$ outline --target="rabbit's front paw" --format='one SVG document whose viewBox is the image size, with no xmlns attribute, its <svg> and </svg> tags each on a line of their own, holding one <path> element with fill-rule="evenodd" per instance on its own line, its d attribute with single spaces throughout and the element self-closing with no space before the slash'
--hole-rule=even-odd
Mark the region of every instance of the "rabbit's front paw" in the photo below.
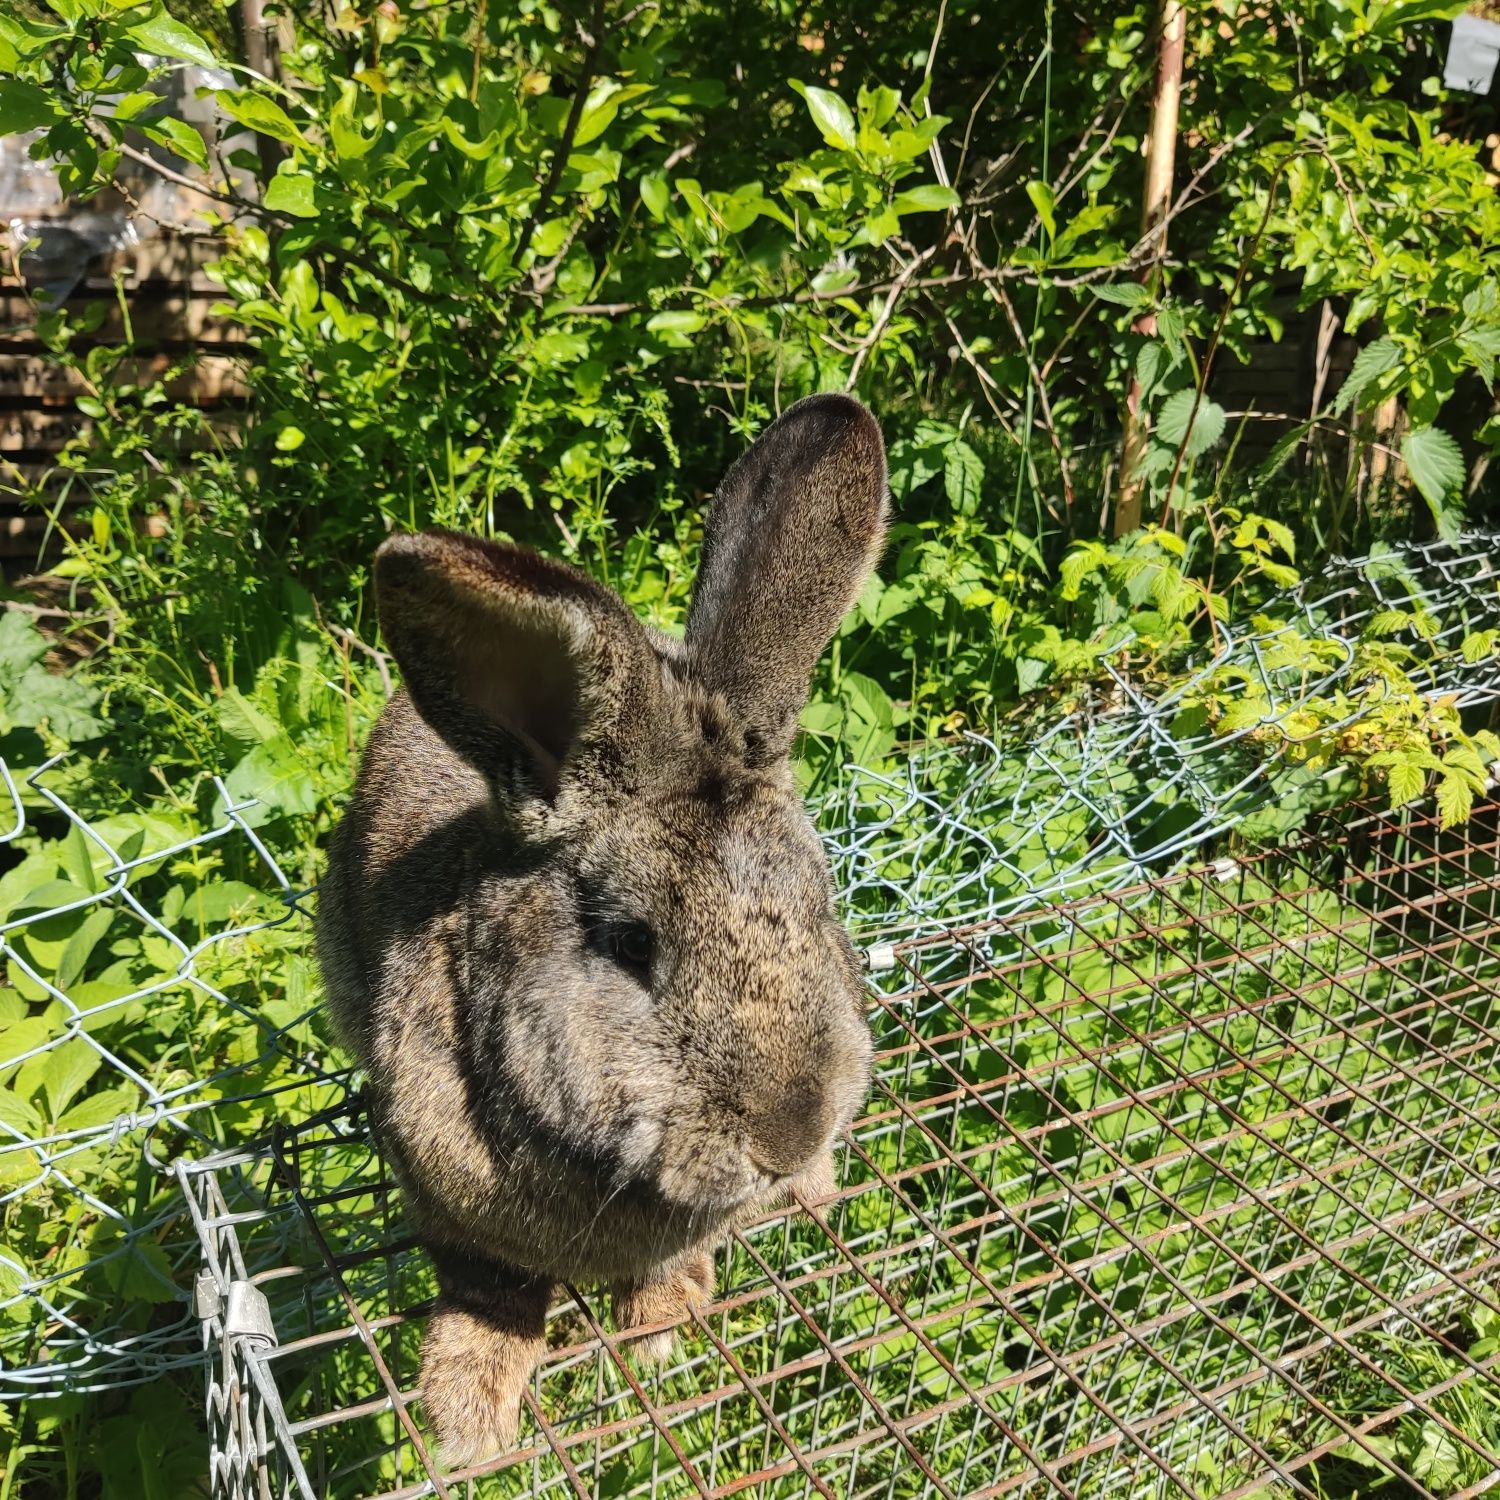
<svg viewBox="0 0 1500 1500">
<path fill-rule="evenodd" d="M 437 1434 L 441 1464 L 450 1470 L 471 1467 L 510 1451 L 516 1443 L 521 1396 L 545 1350 L 544 1339 L 502 1326 L 473 1312 L 440 1303 L 430 1322 L 424 1344 L 421 1377 L 422 1398 L 429 1424 Z"/>
<path fill-rule="evenodd" d="M 711 1299 L 715 1288 L 712 1253 L 704 1250 L 650 1278 L 616 1283 L 612 1291 L 615 1325 L 622 1330 L 660 1323 L 683 1323 L 691 1317 L 692 1309 Z M 677 1344 L 676 1327 L 668 1327 L 632 1340 L 628 1348 L 635 1362 L 648 1368 L 665 1364 L 672 1358 Z"/>
</svg>

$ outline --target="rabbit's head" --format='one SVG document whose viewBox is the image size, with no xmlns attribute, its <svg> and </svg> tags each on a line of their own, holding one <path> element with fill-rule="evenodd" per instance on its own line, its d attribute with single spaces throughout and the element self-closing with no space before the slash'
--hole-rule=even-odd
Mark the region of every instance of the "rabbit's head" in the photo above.
<svg viewBox="0 0 1500 1500">
<path fill-rule="evenodd" d="M 375 575 L 381 626 L 425 725 L 483 781 L 485 806 L 466 856 L 475 871 L 465 888 L 456 1022 L 475 1108 L 507 1139 L 520 1127 L 548 1153 L 697 1213 L 729 1211 L 809 1168 L 858 1109 L 867 1087 L 871 1048 L 856 957 L 833 911 L 829 870 L 795 788 L 788 757 L 815 662 L 863 584 L 881 548 L 886 512 L 885 464 L 879 428 L 860 404 L 842 396 L 813 396 L 789 409 L 729 471 L 713 506 L 683 641 L 645 627 L 615 594 L 574 569 L 515 547 L 439 531 L 391 538 L 378 552 Z"/>
</svg>

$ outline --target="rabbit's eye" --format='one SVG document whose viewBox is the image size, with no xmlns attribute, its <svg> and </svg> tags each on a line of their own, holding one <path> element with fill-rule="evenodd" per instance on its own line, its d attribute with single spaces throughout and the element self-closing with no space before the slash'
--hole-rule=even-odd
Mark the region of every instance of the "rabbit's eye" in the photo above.
<svg viewBox="0 0 1500 1500">
<path fill-rule="evenodd" d="M 615 929 L 611 936 L 611 952 L 616 961 L 631 968 L 641 970 L 649 969 L 654 950 L 654 937 L 649 927 L 641 923 L 629 923 Z"/>
</svg>

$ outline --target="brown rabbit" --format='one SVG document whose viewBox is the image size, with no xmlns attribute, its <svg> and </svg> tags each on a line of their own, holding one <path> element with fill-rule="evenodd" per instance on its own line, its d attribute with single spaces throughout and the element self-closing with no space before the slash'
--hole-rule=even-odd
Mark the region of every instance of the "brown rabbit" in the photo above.
<svg viewBox="0 0 1500 1500">
<path fill-rule="evenodd" d="M 543 1350 L 548 1301 L 560 1280 L 610 1281 L 620 1327 L 680 1320 L 712 1292 L 712 1248 L 727 1230 L 795 1190 L 815 1193 L 831 1184 L 830 1146 L 863 1102 L 872 1052 L 855 953 L 833 913 L 827 862 L 796 792 L 788 757 L 813 666 L 879 555 L 886 518 L 885 454 L 876 421 L 852 398 L 823 394 L 796 403 L 731 468 L 713 505 L 684 641 L 645 627 L 616 595 L 572 568 L 519 548 L 443 531 L 392 537 L 377 552 L 374 575 L 381 628 L 406 680 L 371 735 L 352 803 L 334 841 L 318 919 L 318 952 L 338 1027 L 367 1072 L 375 1124 L 438 1272 L 441 1294 L 424 1345 L 422 1396 L 448 1464 L 467 1465 L 515 1444 L 519 1399 Z M 647 1356 L 671 1353 L 670 1333 L 650 1341 Z"/>
</svg>

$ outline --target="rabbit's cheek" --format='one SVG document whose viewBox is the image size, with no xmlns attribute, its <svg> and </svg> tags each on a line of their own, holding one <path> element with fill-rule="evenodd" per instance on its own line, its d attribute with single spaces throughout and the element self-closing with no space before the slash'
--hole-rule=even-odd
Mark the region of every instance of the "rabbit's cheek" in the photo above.
<svg viewBox="0 0 1500 1500">
<path fill-rule="evenodd" d="M 626 1129 L 619 1143 L 618 1154 L 621 1166 L 634 1175 L 643 1175 L 655 1160 L 663 1139 L 664 1129 L 661 1121 L 653 1118 L 637 1117 Z"/>
</svg>

